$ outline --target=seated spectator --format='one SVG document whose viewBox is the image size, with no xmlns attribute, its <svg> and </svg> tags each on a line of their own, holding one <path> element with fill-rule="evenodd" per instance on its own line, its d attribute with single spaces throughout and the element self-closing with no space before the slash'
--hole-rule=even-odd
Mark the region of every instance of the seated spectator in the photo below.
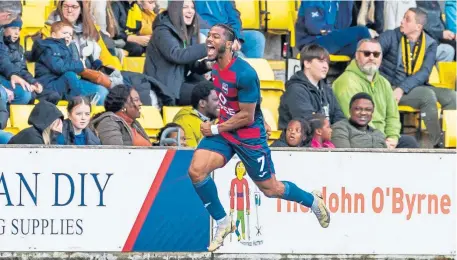
<svg viewBox="0 0 457 260">
<path fill-rule="evenodd" d="M 148 43 L 153 33 L 152 26 L 153 23 L 159 10 L 158 6 L 154 0 L 139 0 L 138 2 L 134 2 L 128 11 L 126 26 L 128 35 L 145 36 L 149 39 L 147 42 Z M 135 47 L 130 54 L 130 51 L 128 56 L 142 56 L 146 51 L 146 45 L 141 45 L 134 43 Z"/>
<path fill-rule="evenodd" d="M 392 85 L 394 97 L 398 104 L 409 106 L 420 110 L 422 120 L 424 120 L 432 145 L 437 148 L 443 146 L 443 141 L 441 137 L 441 129 L 438 114 L 437 101 L 441 104 L 442 109 L 447 110 L 456 110 L 456 95 L 455 91 L 443 88 L 432 87 L 428 82 L 429 77 L 436 60 L 437 42 L 422 30 L 427 22 L 426 15 L 421 9 L 415 8 L 411 8 L 406 13 L 399 28 L 382 33 L 379 38 L 384 58 L 380 68 L 380 72 Z"/>
<path fill-rule="evenodd" d="M 195 9 L 203 21 L 201 26 L 205 29 L 200 29 L 200 31 L 203 35 L 207 36 L 210 28 L 217 24 L 226 24 L 231 26 L 234 30 L 237 38 L 232 47 L 233 51 L 239 51 L 247 58 L 263 58 L 265 46 L 265 37 L 261 32 L 254 30 L 242 30 L 242 23 L 240 18 L 240 14 L 236 7 L 235 1 L 231 0 L 212 0 L 208 1 L 195 1 Z"/>
<path fill-rule="evenodd" d="M 418 8 L 421 8 L 427 15 L 427 22 L 424 27 L 425 32 L 433 38 L 438 44 L 436 56 L 436 62 L 445 61 L 453 61 L 455 56 L 456 34 L 449 30 L 446 30 L 444 20 L 443 22 L 441 8 L 439 2 L 436 0 L 430 0 L 428 1 L 417 1 L 416 3 Z"/>
<path fill-rule="evenodd" d="M 58 108 L 53 104 L 44 100 L 36 104 L 31 112 L 30 117 L 29 115 L 28 123 L 31 127 L 24 129 L 17 134 L 11 138 L 8 144 L 45 144 L 43 145 L 57 144 L 57 137 L 61 134 L 62 130 L 62 121 L 64 118 L 62 114 Z"/>
<path fill-rule="evenodd" d="M 64 0 L 58 0 L 56 4 L 57 9 L 50 14 L 44 26 L 40 31 L 42 38 L 51 37 L 51 25 L 57 21 L 64 21 L 69 23 L 73 26 L 74 32 L 72 45 L 70 46 L 74 55 L 80 59 L 85 59 L 86 67 L 91 69 L 93 66 L 92 61 L 101 60 L 103 65 L 111 67 L 117 70 L 122 68 L 121 64 L 118 58 L 109 51 L 102 37 L 100 36 L 99 29 L 94 23 L 90 8 L 92 1 Z M 91 54 L 90 56 L 85 56 L 82 50 L 88 48 Z"/>
<path fill-rule="evenodd" d="M 88 126 L 90 121 L 91 113 L 91 105 L 88 97 L 78 96 L 71 99 L 68 104 L 67 108 L 68 114 L 68 119 L 63 121 L 62 133 L 57 140 L 58 144 L 67 145 L 101 145 L 100 140 Z"/>
<path fill-rule="evenodd" d="M 332 137 L 331 139 L 336 148 L 387 148 L 387 144 L 385 140 L 385 135 L 379 130 L 369 126 L 375 107 L 373 100 L 369 94 L 361 92 L 356 94 L 351 98 L 349 106 L 350 108 L 350 116 L 349 120 L 342 120 L 332 125 Z M 388 148 L 396 148 L 391 146 Z"/>
<path fill-rule="evenodd" d="M 183 105 L 189 105 L 191 102 L 191 96 L 192 90 L 198 81 L 205 80 L 201 75 L 209 71 L 206 60 L 198 61 L 207 56 L 206 45 L 202 43 L 198 43 L 198 24 L 194 7 L 194 2 L 189 0 L 183 1 L 170 1 L 167 10 L 159 14 L 155 20 L 153 26 L 153 39 L 148 43 L 144 73 L 155 78 L 165 85 L 164 94 L 172 98 L 176 104 Z"/>
<path fill-rule="evenodd" d="M 44 87 L 48 91 L 56 92 L 60 95 L 61 99 L 70 100 L 73 96 L 88 95 L 93 95 L 98 94 L 99 97 L 98 104 L 102 105 L 107 94 L 108 90 L 104 87 L 82 79 L 77 75 L 85 69 L 85 63 L 79 59 L 75 59 L 69 47 L 72 41 L 73 27 L 67 22 L 61 21 L 53 24 L 51 28 L 51 37 L 43 40 L 37 39 L 34 44 L 32 50 L 32 60 L 36 62 L 35 67 L 35 75 L 38 80 Z"/>
<path fill-rule="evenodd" d="M 309 124 L 305 121 L 301 120 L 291 120 L 288 125 L 286 131 L 283 131 L 279 139 L 274 141 L 271 147 L 303 147 L 308 146 L 308 136 L 310 133 L 310 128 Z"/>
<path fill-rule="evenodd" d="M 8 56 L 12 65 L 18 76 L 25 80 L 29 85 L 31 90 L 24 93 L 26 95 L 22 95 L 22 100 L 13 99 L 12 104 L 27 104 L 31 99 L 34 92 L 38 94 L 43 91 L 43 87 L 34 77 L 27 69 L 26 60 L 24 56 L 24 51 L 22 47 L 19 42 L 20 32 L 22 28 L 22 21 L 20 17 L 19 17 L 11 23 L 2 27 L 4 28 L 3 43 L 7 46 L 9 51 Z M 23 91 L 24 89 L 19 87 L 17 91 L 16 89 L 10 91 L 16 92 L 19 91 Z M 8 81 L 3 80 L 1 83 L 5 85 L 9 85 Z"/>
<path fill-rule="evenodd" d="M 456 9 L 457 2 L 454 0 L 448 0 L 445 2 L 445 6 L 446 28 L 455 34 L 457 33 L 456 24 L 456 17 L 457 7 Z"/>
<path fill-rule="evenodd" d="M 324 115 L 320 114 L 314 114 L 312 118 L 309 122 L 311 129 L 312 140 L 311 141 L 311 147 L 316 148 L 335 148 L 334 144 L 331 142 L 332 134 L 332 130 L 330 126 L 330 122 Z"/>
<path fill-rule="evenodd" d="M 286 84 L 286 90 L 281 98 L 279 108 L 279 129 L 284 130 L 289 122 L 292 118 L 303 120 L 305 121 L 310 119 L 314 113 L 318 113 L 322 114 L 329 119 L 332 124 L 344 118 L 344 114 L 342 112 L 330 86 L 324 81 L 329 69 L 329 54 L 325 48 L 315 44 L 311 44 L 303 48 L 300 54 L 300 61 L 303 69 L 295 73 Z"/>
<path fill-rule="evenodd" d="M 91 122 L 92 127 L 97 132 L 102 144 L 106 145 L 143 146 L 151 146 L 148 135 L 140 124 L 136 119 L 140 117 L 140 110 L 142 105 L 137 91 L 132 87 L 124 85 L 119 85 L 110 89 L 105 101 L 104 107 L 106 112 L 96 115 Z"/>
<path fill-rule="evenodd" d="M 162 146 L 175 146 L 186 147 L 187 145 L 186 134 L 184 129 L 179 125 L 175 123 L 169 123 L 163 127 L 160 131 L 158 137 L 159 142 L 155 145 Z M 179 134 L 178 132 L 179 129 Z"/>
<path fill-rule="evenodd" d="M 13 134 L 10 133 L 5 131 L 0 130 L 0 144 L 7 144 L 10 139 L 12 138 Z"/>
<path fill-rule="evenodd" d="M 333 82 L 333 90 L 343 112 L 348 119 L 350 116 L 350 101 L 354 95 L 360 92 L 368 93 L 374 99 L 374 110 L 372 114 L 373 118 L 369 123 L 371 128 L 375 128 L 380 131 L 387 137 L 385 141 L 389 148 L 417 148 L 418 144 L 414 137 L 406 135 L 400 135 L 401 125 L 397 103 L 393 95 L 392 87 L 388 80 L 378 72 L 382 61 L 382 50 L 379 42 L 375 39 L 364 39 L 359 42 L 355 58 L 346 69 L 346 70 L 338 79 Z"/>
<path fill-rule="evenodd" d="M 203 137 L 200 127 L 203 122 L 215 120 L 218 116 L 219 112 L 219 99 L 212 82 L 202 81 L 196 85 L 192 92 L 191 103 L 192 107 L 184 107 L 174 116 L 173 122 L 181 126 L 186 134 L 186 142 L 189 147 L 197 147 L 198 144 Z"/>
<path fill-rule="evenodd" d="M 151 38 L 151 35 L 138 35 L 129 33 L 128 26 L 127 27 L 129 12 L 136 1 L 110 1 L 111 7 L 116 21 L 119 27 L 116 34 L 113 37 L 116 43 L 116 46 L 122 48 L 128 52 L 128 56 L 137 57 L 141 56 L 144 52 L 144 49 L 148 44 Z M 129 18 L 132 19 L 132 17 Z"/>
<path fill-rule="evenodd" d="M 367 38 L 371 38 L 377 36 L 376 32 L 364 26 L 349 27 L 352 22 L 352 17 L 353 1 L 306 1 L 302 0 L 298 14 L 298 18 L 296 24 L 296 38 L 298 50 L 301 50 L 304 46 L 312 43 L 321 45 L 331 54 L 347 55 L 352 57 L 355 53 L 357 42 L 362 39 Z"/>
</svg>

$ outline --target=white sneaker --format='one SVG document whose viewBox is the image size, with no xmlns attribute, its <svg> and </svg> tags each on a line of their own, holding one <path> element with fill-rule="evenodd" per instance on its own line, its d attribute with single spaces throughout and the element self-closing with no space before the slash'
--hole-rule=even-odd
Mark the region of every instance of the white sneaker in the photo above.
<svg viewBox="0 0 457 260">
<path fill-rule="evenodd" d="M 208 252 L 213 252 L 223 245 L 224 240 L 228 235 L 236 230 L 236 227 L 230 221 L 230 217 L 226 216 L 224 221 L 217 226 L 216 229 L 215 234 L 208 248 Z"/>
<path fill-rule="evenodd" d="M 326 206 L 325 205 L 323 200 L 322 193 L 318 191 L 313 191 L 312 193 L 314 196 L 314 200 L 312 208 L 312 210 L 316 216 L 320 224 L 323 228 L 327 228 L 329 226 L 330 220 L 330 213 Z"/>
</svg>

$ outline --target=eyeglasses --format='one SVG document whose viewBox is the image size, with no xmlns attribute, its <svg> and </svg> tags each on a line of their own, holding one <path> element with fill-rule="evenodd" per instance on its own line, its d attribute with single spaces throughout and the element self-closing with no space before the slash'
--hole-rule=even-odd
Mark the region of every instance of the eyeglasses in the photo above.
<svg viewBox="0 0 457 260">
<path fill-rule="evenodd" d="M 375 59 L 376 58 L 380 57 L 381 53 L 381 52 L 376 51 L 372 52 L 371 51 L 367 51 L 359 50 L 361 51 L 357 51 L 363 53 L 364 56 L 368 58 L 368 56 L 369 58 L 372 53 Z"/>
<path fill-rule="evenodd" d="M 63 9 L 68 11 L 68 10 L 72 9 L 70 10 L 79 10 L 80 6 L 78 5 L 67 5 L 66 4 L 62 5 L 62 7 Z"/>
</svg>

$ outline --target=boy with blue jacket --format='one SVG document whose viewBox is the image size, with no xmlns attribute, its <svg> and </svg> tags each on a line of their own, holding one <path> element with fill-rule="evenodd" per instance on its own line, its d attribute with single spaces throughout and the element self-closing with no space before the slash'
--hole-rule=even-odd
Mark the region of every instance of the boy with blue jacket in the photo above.
<svg viewBox="0 0 457 260">
<path fill-rule="evenodd" d="M 82 79 L 77 75 L 84 71 L 85 67 L 84 62 L 80 60 L 78 53 L 73 53 L 70 47 L 72 43 L 73 33 L 73 29 L 72 25 L 66 22 L 60 21 L 52 24 L 51 29 L 51 37 L 47 38 L 43 40 L 39 39 L 35 41 L 32 50 L 32 60 L 36 62 L 35 67 L 35 76 L 39 82 L 43 85 L 45 90 L 55 91 L 60 94 L 60 99 L 70 100 L 73 96 L 99 96 L 98 105 L 102 105 L 107 94 L 108 90 L 104 87 Z"/>
</svg>

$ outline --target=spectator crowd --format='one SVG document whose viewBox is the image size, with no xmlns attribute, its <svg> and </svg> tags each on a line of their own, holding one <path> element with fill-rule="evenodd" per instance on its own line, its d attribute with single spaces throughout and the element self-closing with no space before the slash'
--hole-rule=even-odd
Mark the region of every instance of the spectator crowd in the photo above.
<svg viewBox="0 0 457 260">
<path fill-rule="evenodd" d="M 122 1 L 109 0 L 86 1 L 59 0 L 41 29 L 31 37 L 34 46 L 24 50 L 20 38 L 23 25 L 21 1 L 0 1 L 0 144 L 112 145 L 143 146 L 163 145 L 196 147 L 201 139 L 200 123 L 216 121 L 219 113 L 219 100 L 210 76 L 214 61 L 208 59 L 206 38 L 211 27 L 218 24 L 224 24 L 232 29 L 236 37 L 231 46 L 236 58 L 263 58 L 266 40 L 263 32 L 243 29 L 240 14 L 234 1 L 213 0 L 209 1 L 173 0 L 162 6 L 155 0 Z M 401 133 L 399 106 L 408 106 L 419 110 L 428 132 L 431 147 L 443 148 L 443 138 L 439 110 L 456 110 L 456 90 L 432 86 L 428 81 L 433 68 L 438 62 L 455 61 L 456 35 L 456 1 L 376 1 L 364 0 L 359 1 L 301 1 L 295 26 L 296 45 L 300 53 L 300 69 L 285 82 L 285 91 L 280 100 L 278 126 L 283 133 L 271 146 L 277 147 L 350 148 L 419 148 L 419 140 Z M 160 108 L 164 106 L 183 106 L 172 121 L 159 131 L 157 143 L 151 143 L 149 134 L 138 121 L 142 105 Z M 13 136 L 5 130 L 11 105 L 35 104 L 28 120 L 30 126 Z M 347 55 L 353 60 L 331 84 L 327 79 L 330 68 L 330 55 Z M 122 70 L 124 57 L 145 57 L 144 74 Z M 56 105 L 62 100 L 68 101 L 66 120 Z M 104 106 L 104 111 L 91 116 L 93 105 Z M 27 61 L 35 64 L 33 73 L 27 69 Z"/>
</svg>

